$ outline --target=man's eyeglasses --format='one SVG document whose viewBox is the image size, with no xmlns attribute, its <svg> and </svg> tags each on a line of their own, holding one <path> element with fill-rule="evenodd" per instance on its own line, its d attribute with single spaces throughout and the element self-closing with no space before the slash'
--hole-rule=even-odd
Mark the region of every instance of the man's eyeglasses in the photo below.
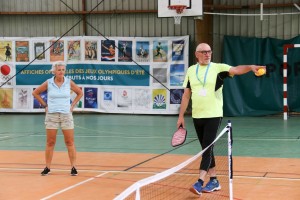
<svg viewBox="0 0 300 200">
<path fill-rule="evenodd" d="M 210 50 L 206 51 L 198 51 L 196 52 L 200 53 L 204 55 L 208 55 L 207 54 L 209 55 L 212 54 L 212 51 Z"/>
</svg>

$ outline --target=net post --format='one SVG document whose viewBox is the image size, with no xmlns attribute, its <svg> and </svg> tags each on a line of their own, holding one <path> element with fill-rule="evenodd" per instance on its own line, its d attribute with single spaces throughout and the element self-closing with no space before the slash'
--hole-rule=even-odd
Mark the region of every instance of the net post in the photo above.
<svg viewBox="0 0 300 200">
<path fill-rule="evenodd" d="M 232 127 L 231 122 L 229 119 L 227 124 L 228 130 L 228 162 L 229 178 L 229 199 L 232 200 L 233 200 L 233 168 L 232 151 Z"/>
<path fill-rule="evenodd" d="M 136 195 L 135 200 L 140 200 L 140 187 L 138 187 L 136 191 Z"/>
<path fill-rule="evenodd" d="M 285 44 L 283 47 L 283 119 L 286 120 L 288 119 L 288 106 L 287 85 L 287 72 L 288 68 L 287 59 L 288 50 L 289 48 L 293 48 L 295 46 L 292 44 Z"/>
</svg>

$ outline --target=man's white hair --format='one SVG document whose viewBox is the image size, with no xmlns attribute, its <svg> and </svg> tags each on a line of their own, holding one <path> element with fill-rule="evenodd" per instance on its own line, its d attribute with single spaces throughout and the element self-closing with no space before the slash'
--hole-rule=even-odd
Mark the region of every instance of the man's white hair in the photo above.
<svg viewBox="0 0 300 200">
<path fill-rule="evenodd" d="M 53 75 L 55 70 L 56 70 L 57 66 L 65 66 L 66 69 L 67 64 L 65 62 L 61 61 L 56 61 L 58 62 L 54 62 L 52 65 L 52 68 L 51 71 Z"/>
</svg>

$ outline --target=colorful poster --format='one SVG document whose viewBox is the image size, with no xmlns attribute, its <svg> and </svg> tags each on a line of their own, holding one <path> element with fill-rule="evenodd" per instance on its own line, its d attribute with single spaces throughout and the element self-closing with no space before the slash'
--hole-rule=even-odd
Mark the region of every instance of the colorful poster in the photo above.
<svg viewBox="0 0 300 200">
<path fill-rule="evenodd" d="M 115 61 L 115 41 L 113 40 L 102 40 L 101 43 L 101 61 L 108 61 L 112 62 Z"/>
<path fill-rule="evenodd" d="M 166 89 L 154 89 L 152 95 L 153 105 L 153 109 L 166 109 L 167 99 L 167 94 Z"/>
<path fill-rule="evenodd" d="M 103 108 L 104 109 L 108 111 L 111 110 L 115 109 L 115 101 L 116 103 L 115 98 L 115 96 L 114 89 L 104 88 L 102 91 L 102 100 L 101 105 Z"/>
<path fill-rule="evenodd" d="M 51 62 L 60 61 L 64 61 L 64 41 L 62 40 L 58 40 L 60 41 L 50 41 L 50 60 Z"/>
<path fill-rule="evenodd" d="M 118 61 L 121 62 L 131 62 L 132 60 L 132 41 L 119 41 L 118 44 Z"/>
<path fill-rule="evenodd" d="M 182 97 L 184 90 L 185 89 L 170 89 L 170 104 L 180 104 L 181 102 Z"/>
<path fill-rule="evenodd" d="M 70 61 L 79 61 L 80 59 L 81 54 L 79 53 L 81 52 L 80 49 L 80 40 L 77 40 L 73 41 L 68 41 L 67 45 L 68 59 Z"/>
<path fill-rule="evenodd" d="M 0 109 L 2 108 L 6 109 L 10 109 L 13 108 L 13 90 L 12 88 L 8 88 L 4 89 L 0 88 Z"/>
<path fill-rule="evenodd" d="M 90 108 L 97 109 L 98 107 L 98 99 L 97 95 L 98 93 L 98 89 L 96 88 L 91 88 L 89 87 L 84 89 L 84 108 Z"/>
<path fill-rule="evenodd" d="M 170 85 L 173 86 L 182 86 L 184 80 L 185 74 L 185 65 L 183 64 L 172 64 L 170 68 Z"/>
<path fill-rule="evenodd" d="M 150 61 L 149 50 L 149 41 L 137 41 L 136 44 L 136 61 L 139 62 L 148 62 Z"/>
<path fill-rule="evenodd" d="M 4 63 L 0 63 L 0 85 L 11 86 L 13 85 L 12 78 L 15 73 L 14 70 L 13 66 L 9 64 Z"/>
<path fill-rule="evenodd" d="M 33 108 L 36 109 L 45 109 L 43 105 L 35 98 L 33 97 L 34 98 L 33 103 Z M 45 91 L 40 94 L 41 97 L 44 101 L 45 102 L 47 103 L 47 98 L 48 100 L 47 93 L 48 95 L 47 91 Z M 35 89 L 34 87 L 33 90 Z"/>
<path fill-rule="evenodd" d="M 156 62 L 167 62 L 168 60 L 167 55 L 168 57 L 168 42 L 166 41 L 154 41 L 153 44 L 153 61 Z"/>
<path fill-rule="evenodd" d="M 9 62 L 7 61 L 12 61 L 12 41 L 0 41 L 0 61 Z"/>
<path fill-rule="evenodd" d="M 45 62 L 46 61 L 45 48 L 46 50 L 45 43 L 46 42 L 34 42 L 34 55 L 36 60 L 39 61 L 43 61 Z"/>
<path fill-rule="evenodd" d="M 170 89 L 170 110 L 174 110 L 179 111 L 182 97 L 184 92 L 184 89 Z"/>
<path fill-rule="evenodd" d="M 98 59 L 97 54 L 98 56 L 97 52 L 98 50 L 97 41 L 85 41 L 85 60 L 89 61 L 88 60 L 94 61 L 93 60 L 97 61 L 96 60 Z"/>
<path fill-rule="evenodd" d="M 29 41 L 16 41 L 16 52 L 15 50 L 16 54 L 16 62 L 28 62 L 29 60 Z"/>
<path fill-rule="evenodd" d="M 183 60 L 184 50 L 184 46 L 185 46 L 184 42 L 185 42 L 184 40 L 181 40 L 177 41 L 172 41 L 172 60 L 174 61 L 178 61 Z"/>
</svg>

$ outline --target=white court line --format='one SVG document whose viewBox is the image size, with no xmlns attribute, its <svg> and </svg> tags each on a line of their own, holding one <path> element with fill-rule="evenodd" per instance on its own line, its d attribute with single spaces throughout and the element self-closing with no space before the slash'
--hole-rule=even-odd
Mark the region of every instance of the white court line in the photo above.
<svg viewBox="0 0 300 200">
<path fill-rule="evenodd" d="M 92 180 L 108 173 L 112 173 L 129 174 L 156 174 L 160 172 L 139 171 L 118 171 L 114 170 L 110 171 L 102 170 L 81 170 L 79 171 L 90 172 L 102 172 L 103 174 L 98 175 L 87 180 Z M 256 176 L 238 175 L 233 175 L 234 178 L 254 179 L 258 179 L 279 180 L 287 180 L 294 181 L 292 180 L 299 181 L 300 181 L 300 178 L 295 178 L 269 177 Z M 0 168 L 0 171 L 40 171 L 40 169 L 34 169 L 16 168 Z M 179 174 L 187 176 L 195 176 L 192 174 L 187 174 L 177 173 Z M 70 171 L 68 170 L 62 170 L 56 169 L 53 171 Z M 225 177 L 226 175 L 219 174 L 220 177 Z M 265 173 L 269 173 L 271 172 L 267 172 Z M 83 181 L 86 182 L 88 181 Z"/>
<path fill-rule="evenodd" d="M 100 174 L 92 178 L 86 179 L 88 180 L 83 181 L 71 186 L 59 191 L 41 199 L 42 200 L 46 200 L 51 198 L 57 195 L 69 190 L 81 185 L 90 181 L 94 180 L 94 179 L 102 176 L 108 173 L 109 172 L 105 172 L 105 173 Z"/>
<path fill-rule="evenodd" d="M 108 170 L 84 170 L 80 169 L 80 172 L 89 172 L 106 173 L 104 174 L 111 173 L 118 173 L 141 174 L 156 174 L 156 172 L 142 171 L 136 171 L 138 172 L 130 171 L 124 171 Z M 39 171 L 42 169 L 38 168 L 34 169 L 18 168 L 0 168 L 0 171 Z M 53 171 L 59 172 L 63 172 L 70 171 L 67 169 L 51 169 Z"/>
<path fill-rule="evenodd" d="M 299 139 L 295 137 L 296 138 L 233 138 L 233 141 L 292 141 L 299 140 Z"/>
<path fill-rule="evenodd" d="M 235 175 L 232 177 L 237 178 L 252 179 L 261 179 L 274 180 L 278 180 L 293 181 L 300 181 L 300 178 L 283 178 L 273 177 L 269 177 L 253 176 L 235 176 Z"/>
<path fill-rule="evenodd" d="M 293 141 L 298 140 L 300 139 L 296 137 L 294 138 L 233 138 L 233 140 L 238 141 Z M 86 136 L 88 135 L 84 135 L 76 136 L 75 134 L 75 138 L 120 138 L 120 136 L 116 136 L 106 135 L 108 136 L 102 135 L 92 135 Z M 142 139 L 146 138 L 151 139 L 151 138 L 155 139 L 156 138 L 165 139 L 169 139 L 170 137 L 152 136 L 125 136 L 127 137 L 122 136 L 122 138 L 133 138 Z M 42 135 L 33 134 L 35 135 L 30 135 L 28 136 L 35 137 L 46 137 L 46 135 L 40 134 Z M 198 139 L 195 137 L 191 137 L 187 139 Z M 61 134 L 57 136 L 60 137 L 64 137 Z M 222 140 L 222 139 L 223 138 L 219 139 Z"/>
<path fill-rule="evenodd" d="M 108 136 L 102 135 L 95 135 L 85 136 L 87 135 L 77 136 L 76 135 L 73 137 L 78 138 L 120 138 L 120 136 L 116 136 L 106 135 Z M 157 139 L 155 138 L 162 139 L 170 139 L 171 135 L 170 137 L 152 136 L 126 136 L 122 136 L 122 138 L 128 138 L 145 139 L 145 138 L 152 139 L 150 138 Z M 29 135 L 32 137 L 46 137 L 46 135 Z M 62 137 L 64 136 L 60 134 L 59 136 L 58 134 L 58 137 Z M 189 138 L 192 139 L 197 139 L 195 138 Z"/>
</svg>

